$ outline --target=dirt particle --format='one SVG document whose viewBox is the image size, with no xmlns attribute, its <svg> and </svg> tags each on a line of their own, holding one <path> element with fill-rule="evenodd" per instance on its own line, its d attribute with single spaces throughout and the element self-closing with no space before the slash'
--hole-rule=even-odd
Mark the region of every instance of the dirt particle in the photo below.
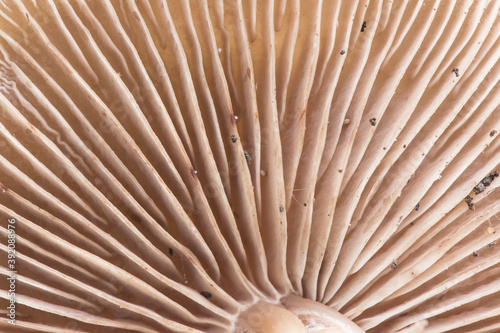
<svg viewBox="0 0 500 333">
<path fill-rule="evenodd" d="M 345 50 L 341 50 L 340 55 L 343 55 L 347 52 Z"/>
<path fill-rule="evenodd" d="M 244 154 L 248 164 L 250 164 L 252 160 L 252 159 L 247 151 L 244 151 Z"/>
<path fill-rule="evenodd" d="M 369 119 L 369 121 L 372 126 L 376 126 L 376 120 L 377 122 L 376 118 L 373 118 Z"/>
<path fill-rule="evenodd" d="M 169 248 L 169 253 L 171 257 L 173 254 L 173 249 L 171 248 Z"/>
<path fill-rule="evenodd" d="M 485 189 L 485 185 L 484 187 L 483 183 L 478 183 L 474 188 L 474 193 L 477 194 L 482 193 Z"/>
<path fill-rule="evenodd" d="M 237 139 L 235 135 L 231 135 L 231 141 L 234 143 L 236 143 Z"/>
<path fill-rule="evenodd" d="M 483 178 L 480 183 L 484 185 L 485 187 L 490 186 L 492 181 L 493 181 L 494 177 L 492 177 L 488 176 L 488 177 Z"/>
<path fill-rule="evenodd" d="M 207 299 L 211 298 L 212 296 L 213 295 L 209 292 L 205 291 L 202 291 L 199 293 Z"/>
<path fill-rule="evenodd" d="M 283 212 L 284 211 L 284 207 L 282 206 L 280 206 L 279 209 L 280 212 Z"/>
<path fill-rule="evenodd" d="M 307 205 L 307 203 L 303 203 L 304 207 L 308 206 Z"/>
<path fill-rule="evenodd" d="M 456 67 L 452 69 L 452 72 L 455 73 L 456 77 L 459 77 L 459 68 L 456 68 Z"/>
<path fill-rule="evenodd" d="M 394 270 L 398 269 L 399 266 L 398 265 L 396 261 L 394 261 L 390 264 L 392 265 L 390 266 L 392 270 Z"/>
<path fill-rule="evenodd" d="M 473 251 L 473 257 L 477 257 L 480 255 L 475 251 Z"/>
<path fill-rule="evenodd" d="M 475 209 L 474 207 L 473 198 L 471 196 L 467 195 L 464 200 L 465 200 L 466 204 L 467 202 L 468 207 L 470 210 L 474 210 Z"/>
<path fill-rule="evenodd" d="M 498 172 L 497 171 L 493 171 L 495 172 L 492 172 L 486 177 L 481 180 L 473 189 L 475 194 L 478 194 L 484 191 L 486 187 L 490 186 L 494 179 L 499 176 Z"/>
<path fill-rule="evenodd" d="M 489 137 L 493 137 L 497 132 L 497 130 L 494 130 L 490 131 L 489 135 L 491 136 Z"/>
<path fill-rule="evenodd" d="M 361 32 L 364 32 L 366 27 L 367 27 L 366 21 L 364 21 L 361 28 Z"/>
<path fill-rule="evenodd" d="M 418 202 L 415 207 L 415 211 L 418 211 L 420 206 L 420 205 Z"/>
</svg>

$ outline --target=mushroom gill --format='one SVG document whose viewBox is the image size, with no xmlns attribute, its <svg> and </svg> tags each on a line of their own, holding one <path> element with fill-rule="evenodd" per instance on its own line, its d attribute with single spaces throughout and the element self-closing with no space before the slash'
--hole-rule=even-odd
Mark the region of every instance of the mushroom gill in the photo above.
<svg viewBox="0 0 500 333">
<path fill-rule="evenodd" d="M 0 215 L 1 331 L 23 332 L 500 332 L 500 257 L 497 230 L 500 226 L 500 139 L 500 0 L 403 0 L 261 0 L 235 1 L 227 0 L 1 0 L 0 5 Z M 9 224 L 15 224 L 15 325 L 9 317 L 9 279 L 13 269 L 7 265 Z"/>
</svg>

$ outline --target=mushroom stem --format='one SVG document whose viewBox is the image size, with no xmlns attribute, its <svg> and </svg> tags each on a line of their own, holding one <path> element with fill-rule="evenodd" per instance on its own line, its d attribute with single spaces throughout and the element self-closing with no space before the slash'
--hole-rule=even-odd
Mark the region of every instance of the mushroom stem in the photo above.
<svg viewBox="0 0 500 333">
<path fill-rule="evenodd" d="M 251 306 L 241 313 L 236 324 L 235 332 L 256 333 L 264 332 L 269 333 L 287 332 L 294 333 L 301 333 L 314 332 L 319 333 L 334 332 L 357 333 L 363 333 L 364 331 L 347 318 L 335 310 L 318 302 L 292 295 L 283 298 L 280 303 L 274 304 L 262 301 Z"/>
<path fill-rule="evenodd" d="M 298 333 L 307 333 L 308 331 L 299 318 L 279 304 L 273 304 L 263 301 L 262 301 L 251 306 L 240 314 L 236 324 L 235 333 L 239 332 L 252 333 L 277 333 L 281 332 Z"/>
</svg>

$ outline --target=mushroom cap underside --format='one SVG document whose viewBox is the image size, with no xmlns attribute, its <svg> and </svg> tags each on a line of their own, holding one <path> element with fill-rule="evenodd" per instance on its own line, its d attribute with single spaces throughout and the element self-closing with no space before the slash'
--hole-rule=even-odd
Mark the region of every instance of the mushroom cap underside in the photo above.
<svg viewBox="0 0 500 333">
<path fill-rule="evenodd" d="M 6 0 L 0 2 L 0 213 L 2 293 L 0 330 L 16 332 L 269 332 L 330 332 L 336 329 L 352 332 L 498 332 L 500 328 L 499 286 L 500 280 L 499 228 L 500 112 L 500 0 L 307 1 L 69 0 Z"/>
</svg>

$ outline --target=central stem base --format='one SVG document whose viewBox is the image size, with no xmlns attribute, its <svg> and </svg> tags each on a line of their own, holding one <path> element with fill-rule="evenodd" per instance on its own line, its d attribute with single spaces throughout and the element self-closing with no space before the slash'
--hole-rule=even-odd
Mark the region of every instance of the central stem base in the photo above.
<svg viewBox="0 0 500 333">
<path fill-rule="evenodd" d="M 335 310 L 323 304 L 296 296 L 291 295 L 282 299 L 280 303 L 274 304 L 262 301 L 253 305 L 239 315 L 235 330 L 236 333 L 280 333 L 284 332 L 293 333 L 325 333 L 329 332 L 362 333 L 365 332 L 347 318 Z"/>
</svg>

